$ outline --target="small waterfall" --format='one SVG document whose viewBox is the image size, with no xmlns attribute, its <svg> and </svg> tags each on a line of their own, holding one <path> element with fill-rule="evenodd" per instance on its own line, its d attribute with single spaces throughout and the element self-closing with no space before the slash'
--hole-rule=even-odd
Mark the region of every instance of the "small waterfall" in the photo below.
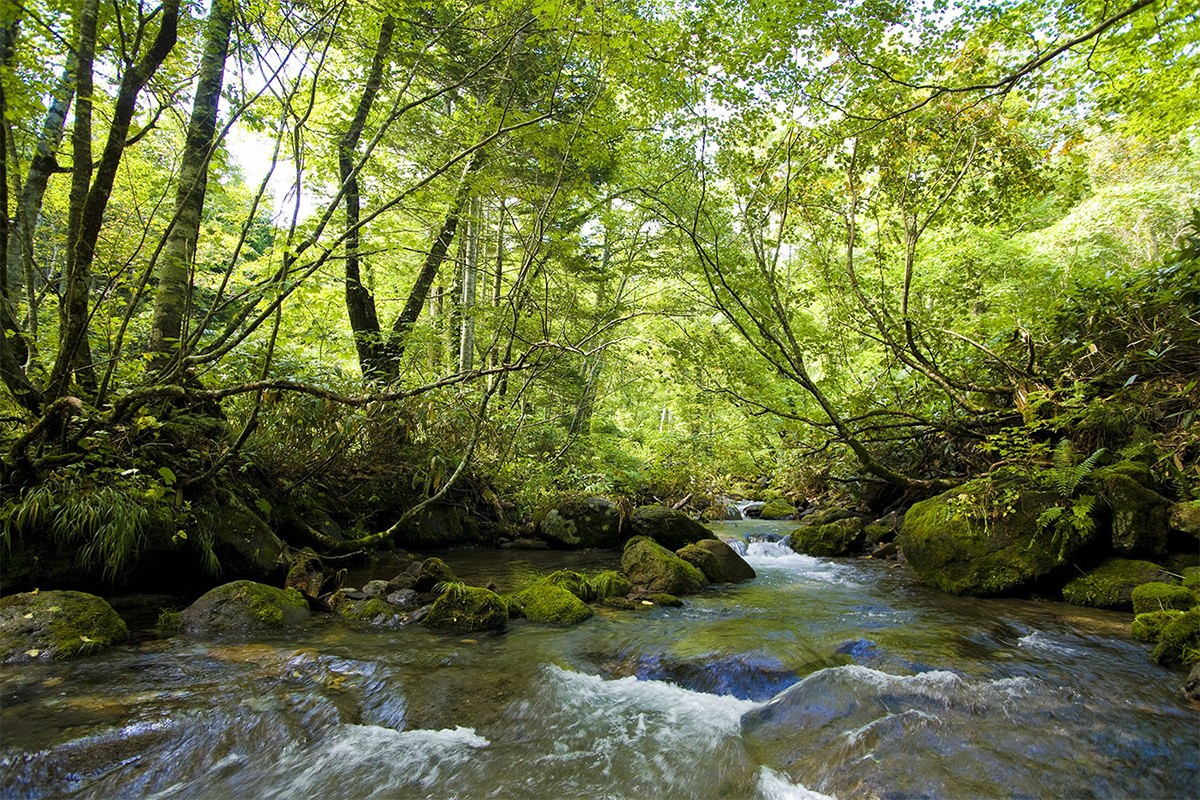
<svg viewBox="0 0 1200 800">
<path fill-rule="evenodd" d="M 777 541 L 751 540 L 742 555 L 764 559 L 772 559 L 793 558 L 799 555 L 789 546 L 787 537 Z"/>
</svg>

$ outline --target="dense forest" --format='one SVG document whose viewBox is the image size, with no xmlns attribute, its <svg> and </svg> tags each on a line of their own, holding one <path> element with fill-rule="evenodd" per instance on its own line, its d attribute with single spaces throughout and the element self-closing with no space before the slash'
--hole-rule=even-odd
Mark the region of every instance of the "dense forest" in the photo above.
<svg viewBox="0 0 1200 800">
<path fill-rule="evenodd" d="M 1123 481 L 1158 498 L 1130 512 L 1172 520 L 1157 541 L 1115 548 L 1132 554 L 1186 552 L 1200 480 L 1200 101 L 1197 9 L 1177 0 L 1109 2 L 559 2 L 201 3 L 5 0 L 0 15 L 0 291 L 0 480 L 5 589 L 219 582 L 224 577 L 268 574 L 303 546 L 330 557 L 387 548 L 529 540 L 547 509 L 576 497 L 606 496 L 624 509 L 658 502 L 716 518 L 732 499 L 784 500 L 790 510 L 839 505 L 878 517 L 939 494 L 990 519 L 1022 514 L 1034 494 L 1049 492 L 1034 526 L 1063 560 L 1098 561 L 1121 535 Z"/>
</svg>

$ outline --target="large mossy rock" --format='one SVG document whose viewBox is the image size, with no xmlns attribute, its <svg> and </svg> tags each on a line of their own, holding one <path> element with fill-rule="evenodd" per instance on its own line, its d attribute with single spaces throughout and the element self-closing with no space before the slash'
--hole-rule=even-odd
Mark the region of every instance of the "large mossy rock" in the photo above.
<svg viewBox="0 0 1200 800">
<path fill-rule="evenodd" d="M 544 577 L 539 583 L 543 583 L 566 590 L 581 601 L 589 602 L 593 599 L 595 592 L 588 579 L 584 574 L 570 570 L 558 570 Z"/>
<path fill-rule="evenodd" d="M 1196 538 L 1200 538 L 1200 501 L 1194 500 L 1173 504 L 1168 511 L 1168 526 L 1172 531 L 1190 535 Z"/>
<path fill-rule="evenodd" d="M 1141 614 L 1163 610 L 1186 610 L 1200 604 L 1200 599 L 1195 592 L 1184 586 L 1159 581 L 1141 584 L 1133 589 L 1131 597 L 1134 614 Z"/>
<path fill-rule="evenodd" d="M 221 567 L 221 575 L 226 579 L 245 579 L 259 581 L 273 581 L 284 576 L 287 567 L 284 544 L 266 521 L 251 509 L 233 492 L 220 491 L 215 501 L 203 506 L 197 515 L 199 525 L 211 533 L 213 551 Z"/>
<path fill-rule="evenodd" d="M 218 586 L 202 596 L 181 613 L 180 620 L 182 632 L 198 636 L 242 636 L 278 630 L 304 621 L 311 615 L 304 595 L 294 589 L 282 589 L 247 580 L 241 580 Z"/>
<path fill-rule="evenodd" d="M 511 614 L 514 609 L 522 616 L 530 621 L 544 624 L 561 625 L 579 624 L 593 616 L 591 608 L 574 594 L 566 589 L 548 583 L 540 582 L 509 598 L 508 606 Z"/>
<path fill-rule="evenodd" d="M 710 583 L 725 583 L 724 570 L 721 563 L 715 555 L 707 550 L 700 547 L 696 544 L 690 544 L 676 551 L 676 555 L 699 569 Z"/>
<path fill-rule="evenodd" d="M 796 510 L 792 504 L 785 500 L 777 498 L 769 501 L 762 507 L 759 517 L 765 520 L 786 520 L 794 518 Z"/>
<path fill-rule="evenodd" d="M 1056 572 L 1093 541 L 1094 533 L 1059 534 L 1055 528 L 1040 526 L 1039 517 L 1058 500 L 1057 494 L 1039 491 L 1019 482 L 1000 483 L 981 478 L 913 505 L 907 513 L 897 542 L 908 562 L 923 582 L 948 593 L 982 596 L 1002 595 L 1026 589 Z"/>
<path fill-rule="evenodd" d="M 734 583 L 752 579 L 756 577 L 756 571 L 727 543 L 718 539 L 707 539 L 697 542 L 694 546 L 707 551 L 716 557 L 721 566 L 722 578 L 718 582 Z"/>
<path fill-rule="evenodd" d="M 431 592 L 439 583 L 455 583 L 459 580 L 450 567 L 442 559 L 435 557 L 431 557 L 424 560 L 417 569 L 415 580 L 412 587 L 419 592 Z"/>
<path fill-rule="evenodd" d="M 1149 468 L 1140 462 L 1127 461 L 1098 469 L 1093 473 L 1092 482 L 1111 513 L 1112 544 L 1115 551 L 1124 554 L 1162 555 L 1166 553 L 1169 533 L 1168 519 L 1171 503 L 1154 490 L 1154 480 Z"/>
<path fill-rule="evenodd" d="M 1184 612 L 1167 623 L 1160 633 L 1158 643 L 1150 655 L 1158 663 L 1170 666 L 1189 666 L 1200 662 L 1200 606 L 1196 606 Z"/>
<path fill-rule="evenodd" d="M 616 503 L 600 496 L 561 502 L 541 515 L 537 522 L 537 532 L 540 537 L 555 546 L 573 549 L 592 548 L 617 548 L 621 543 L 624 518 L 621 509 Z"/>
<path fill-rule="evenodd" d="M 488 589 L 476 587 L 455 587 L 443 592 L 433 604 L 428 614 L 421 620 L 421 624 L 434 628 L 461 633 L 491 630 L 502 630 L 508 621 L 508 608 L 503 598 Z"/>
<path fill-rule="evenodd" d="M 803 555 L 822 557 L 839 557 L 851 555 L 861 550 L 864 540 L 864 519 L 852 515 L 824 524 L 798 527 L 790 534 L 789 545 L 796 552 Z"/>
<path fill-rule="evenodd" d="M 1063 589 L 1063 601 L 1076 605 L 1118 610 L 1131 610 L 1133 592 L 1136 587 L 1149 582 L 1170 582 L 1171 575 L 1152 562 L 1119 558 L 1111 558 L 1085 574 L 1070 580 Z"/>
<path fill-rule="evenodd" d="M 124 621 L 106 601 L 94 595 L 75 591 L 40 591 L 16 594 L 0 598 L 0 660 L 6 663 L 34 660 L 66 659 L 97 652 L 127 638 L 128 633 Z"/>
<path fill-rule="evenodd" d="M 672 551 L 702 540 L 716 538 L 708 529 L 682 512 L 662 506 L 651 505 L 639 507 L 634 510 L 630 518 L 630 529 L 633 535 L 648 537 L 664 547 Z"/>
<path fill-rule="evenodd" d="M 666 548 L 647 538 L 639 537 L 628 541 L 622 556 L 622 569 L 635 588 L 648 593 L 661 593 L 680 595 L 700 592 L 708 583 L 701 571 Z"/>
</svg>

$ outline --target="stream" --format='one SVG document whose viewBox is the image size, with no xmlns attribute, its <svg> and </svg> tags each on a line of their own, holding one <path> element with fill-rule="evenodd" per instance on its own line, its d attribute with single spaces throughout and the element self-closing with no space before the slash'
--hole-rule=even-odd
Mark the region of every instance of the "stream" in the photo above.
<svg viewBox="0 0 1200 800">
<path fill-rule="evenodd" d="M 746 521 L 714 524 L 713 529 L 743 551 L 759 577 L 687 598 L 687 606 L 631 612 L 596 608 L 596 617 L 578 626 L 556 629 L 513 620 L 505 633 L 463 636 L 432 632 L 416 626 L 393 630 L 353 626 L 329 615 L 280 637 L 239 644 L 151 638 L 76 662 L 4 666 L 0 674 L 0 797 L 155 798 L 626 798 L 1195 797 L 1200 786 L 1200 714 L 1177 693 L 1184 674 L 1157 667 L 1129 633 L 1130 615 L 1045 602 L 956 598 L 921 587 L 906 569 L 889 562 L 803 557 L 768 539 L 786 533 L 794 523 Z M 441 555 L 465 581 L 511 591 L 556 568 L 599 569 L 617 565 L 619 554 L 598 552 L 452 551 Z M 391 578 L 385 566 L 366 577 Z"/>
</svg>

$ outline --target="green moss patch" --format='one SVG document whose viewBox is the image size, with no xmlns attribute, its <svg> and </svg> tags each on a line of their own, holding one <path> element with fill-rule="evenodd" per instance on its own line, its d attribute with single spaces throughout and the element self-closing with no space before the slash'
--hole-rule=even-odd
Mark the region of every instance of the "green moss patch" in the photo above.
<svg viewBox="0 0 1200 800">
<path fill-rule="evenodd" d="M 563 588 L 545 583 L 538 583 L 511 598 L 508 603 L 514 604 L 519 608 L 521 616 L 531 621 L 546 624 L 567 625 L 580 623 L 590 618 L 593 614 L 592 610 L 574 594 Z"/>
<path fill-rule="evenodd" d="M 508 606 L 504 599 L 490 590 L 476 587 L 457 587 L 442 593 L 433 604 L 429 612 L 421 622 L 424 626 L 456 632 L 468 632 L 503 629 L 508 619 Z"/>
<path fill-rule="evenodd" d="M 0 660 L 7 662 L 72 658 L 97 652 L 126 639 L 128 634 L 125 623 L 106 601 L 94 595 L 73 591 L 21 592 L 0 599 Z"/>
<path fill-rule="evenodd" d="M 707 580 L 701 571 L 678 556 L 650 539 L 642 539 L 628 546 L 622 556 L 622 569 L 634 586 L 650 593 L 662 592 L 676 595 L 694 593 L 702 590 L 707 584 Z"/>
<path fill-rule="evenodd" d="M 1129 610 L 1133 608 L 1132 597 L 1135 587 L 1150 582 L 1167 582 L 1170 575 L 1151 562 L 1139 560 L 1112 558 L 1090 571 L 1068 582 L 1063 589 L 1063 599 L 1070 604 L 1106 609 Z"/>
<path fill-rule="evenodd" d="M 310 617 L 308 603 L 296 589 L 282 589 L 243 579 L 216 587 L 197 600 L 182 613 L 180 618 L 182 630 L 189 634 L 204 636 L 244 635 L 278 629 L 304 621 Z"/>
<path fill-rule="evenodd" d="M 1132 593 L 1132 603 L 1135 614 L 1141 614 L 1154 611 L 1175 609 L 1180 610 L 1186 610 L 1197 605 L 1200 601 L 1195 592 L 1183 586 L 1161 582 L 1149 582 L 1136 587 Z"/>
</svg>

